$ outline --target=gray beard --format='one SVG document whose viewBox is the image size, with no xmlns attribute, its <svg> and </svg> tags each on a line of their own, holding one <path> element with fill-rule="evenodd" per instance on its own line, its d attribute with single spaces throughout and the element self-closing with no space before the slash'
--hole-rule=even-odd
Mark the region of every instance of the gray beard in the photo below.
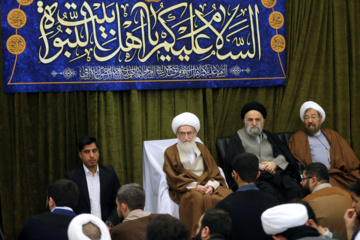
<svg viewBox="0 0 360 240">
<path fill-rule="evenodd" d="M 196 146 L 196 145 L 195 141 L 187 142 L 183 143 L 185 142 L 181 142 L 179 139 L 178 143 L 179 149 L 185 152 L 190 152 L 194 151 L 194 150 Z"/>
<path fill-rule="evenodd" d="M 319 126 L 315 128 L 316 127 L 308 128 L 310 127 L 305 127 L 305 131 L 308 135 L 313 136 L 320 130 L 320 124 Z"/>
<path fill-rule="evenodd" d="M 262 125 L 255 127 L 257 128 L 252 128 L 251 126 L 247 125 L 246 126 L 246 130 L 249 135 L 252 136 L 256 137 L 256 136 L 260 135 L 263 129 L 263 126 Z"/>
</svg>

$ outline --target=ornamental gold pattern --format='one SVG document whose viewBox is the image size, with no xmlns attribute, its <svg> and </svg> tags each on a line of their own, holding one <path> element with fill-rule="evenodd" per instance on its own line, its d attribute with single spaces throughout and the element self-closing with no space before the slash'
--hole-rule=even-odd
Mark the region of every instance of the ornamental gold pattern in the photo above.
<svg viewBox="0 0 360 240">
<path fill-rule="evenodd" d="M 269 8 L 273 8 L 276 4 L 276 0 L 261 0 L 262 3 L 264 7 Z"/>
<path fill-rule="evenodd" d="M 285 39 L 282 35 L 276 35 L 272 37 L 271 42 L 271 47 L 274 51 L 279 53 L 280 52 L 284 51 L 285 49 L 285 44 L 286 46 Z"/>
<path fill-rule="evenodd" d="M 272 28 L 276 29 L 280 29 L 284 24 L 284 16 L 282 15 L 283 14 L 277 11 L 275 11 L 271 13 L 269 17 L 269 23 Z"/>
<path fill-rule="evenodd" d="M 22 28 L 26 23 L 27 19 L 25 12 L 19 9 L 14 9 L 10 11 L 7 17 L 7 20 L 10 26 L 16 29 Z"/>
<path fill-rule="evenodd" d="M 26 48 L 26 44 L 25 40 L 22 36 L 18 35 L 12 35 L 7 41 L 6 45 L 9 52 L 15 55 L 21 54 L 25 49 Z"/>
<path fill-rule="evenodd" d="M 33 1 L 34 0 L 17 0 L 17 2 L 21 5 L 26 6 L 30 5 Z"/>
</svg>

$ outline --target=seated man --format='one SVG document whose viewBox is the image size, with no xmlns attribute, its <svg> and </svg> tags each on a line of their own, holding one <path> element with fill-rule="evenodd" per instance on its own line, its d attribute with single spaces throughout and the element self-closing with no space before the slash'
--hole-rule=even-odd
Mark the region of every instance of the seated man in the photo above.
<svg viewBox="0 0 360 240">
<path fill-rule="evenodd" d="M 146 240 L 188 240 L 189 238 L 190 233 L 188 227 L 187 227 L 178 219 L 171 216 L 167 214 L 159 214 L 161 215 L 157 215 L 151 219 L 147 226 L 146 235 Z"/>
<path fill-rule="evenodd" d="M 26 222 L 17 240 L 29 240 L 33 239 L 42 240 L 50 240 L 48 239 L 60 240 L 67 239 L 67 230 L 71 221 L 76 215 L 74 211 L 78 202 L 79 190 L 75 183 L 66 179 L 59 179 L 47 187 L 47 197 L 46 206 L 50 212 L 48 212 L 33 216 Z"/>
<path fill-rule="evenodd" d="M 356 182 L 350 185 L 350 193 L 353 201 L 352 202 L 352 206 L 345 212 L 344 219 L 346 225 L 347 235 L 347 239 L 349 240 L 360 239 L 360 227 L 356 228 L 359 224 L 360 218 L 360 180 L 359 178 Z"/>
<path fill-rule="evenodd" d="M 309 217 L 305 206 L 299 203 L 289 203 L 276 206 L 268 209 L 262 214 L 261 219 L 263 228 L 266 234 L 270 235 L 276 240 L 285 240 L 306 239 L 308 240 L 320 238 L 323 239 L 315 228 L 306 225 Z"/>
<path fill-rule="evenodd" d="M 231 190 L 227 188 L 224 178 L 221 175 L 217 165 L 206 147 L 202 144 L 194 141 L 200 128 L 200 121 L 193 113 L 185 112 L 175 117 L 172 122 L 172 128 L 178 139 L 178 143 L 166 149 L 164 156 L 164 164 L 163 169 L 166 174 L 167 180 L 169 187 L 169 194 L 171 199 L 179 205 L 179 212 L 180 220 L 191 229 L 191 238 L 195 237 L 196 225 L 199 219 L 205 210 L 215 207 L 218 202 L 231 193 Z"/>
<path fill-rule="evenodd" d="M 325 226 L 340 233 L 345 240 L 346 238 L 346 231 L 345 224 L 343 220 L 343 216 L 347 209 L 351 207 L 351 197 L 349 193 L 342 189 L 337 187 L 333 187 L 329 182 L 329 172 L 325 165 L 321 163 L 313 163 L 306 166 L 303 172 L 303 180 L 301 183 L 305 193 L 309 193 L 303 200 L 309 203 L 314 211 L 318 221 L 321 226 Z"/>
<path fill-rule="evenodd" d="M 71 221 L 67 230 L 67 235 L 69 240 L 81 240 L 85 239 L 96 240 L 111 240 L 110 234 L 107 225 L 99 218 L 91 214 L 84 213 L 78 215 Z M 62 238 L 65 239 L 67 238 Z"/>
<path fill-rule="evenodd" d="M 124 185 L 120 188 L 117 194 L 116 200 L 118 216 L 122 222 L 115 226 L 111 228 L 110 232 L 112 240 L 120 240 L 125 239 L 129 240 L 133 239 L 135 240 L 139 240 L 143 239 L 146 235 L 146 226 L 150 220 L 154 215 L 149 212 L 144 212 L 145 200 L 145 192 L 143 188 L 137 184 L 133 183 Z"/>
<path fill-rule="evenodd" d="M 273 196 L 263 191 L 260 191 L 255 185 L 255 181 L 260 175 L 258 159 L 254 154 L 248 153 L 242 153 L 237 155 L 233 162 L 233 177 L 239 188 L 233 193 L 229 195 L 217 204 L 216 208 L 222 209 L 228 212 L 232 220 L 232 231 L 230 239 L 234 240 L 241 239 L 259 239 L 266 240 L 264 239 L 272 240 L 271 236 L 266 235 L 262 228 L 260 217 L 265 210 L 278 204 L 279 204 L 278 200 Z"/>
<path fill-rule="evenodd" d="M 331 129 L 321 128 L 321 125 L 324 121 L 326 116 L 323 108 L 316 103 L 311 101 L 308 101 L 303 104 L 300 110 L 300 117 L 305 125 L 305 129 L 297 132 L 292 136 L 289 142 L 289 147 L 295 158 L 305 166 L 310 164 L 313 162 L 322 162 L 329 170 L 330 178 L 330 182 L 333 186 L 337 186 L 348 189 L 349 185 L 360 178 L 359 169 L 360 165 L 358 160 L 353 151 L 344 138 L 341 137 L 338 133 Z"/>
<path fill-rule="evenodd" d="M 232 222 L 228 212 L 221 209 L 208 209 L 204 213 L 199 220 L 196 239 L 199 240 L 206 240 L 210 239 L 215 240 L 225 240 L 230 239 L 231 232 L 232 228 Z"/>
<path fill-rule="evenodd" d="M 266 191 L 276 197 L 281 202 L 286 202 L 297 197 L 302 198 L 302 191 L 300 185 L 296 182 L 295 178 L 299 177 L 296 162 L 286 145 L 282 144 L 278 138 L 271 133 L 263 129 L 267 114 L 266 109 L 263 105 L 257 102 L 248 102 L 242 109 L 241 114 L 245 127 L 230 136 L 230 140 L 226 152 L 224 167 L 224 171 L 229 187 L 235 191 L 237 187 L 231 176 L 233 170 L 232 163 L 236 155 L 245 152 L 252 153 L 258 157 L 261 174 L 255 183 L 260 190 Z"/>
</svg>

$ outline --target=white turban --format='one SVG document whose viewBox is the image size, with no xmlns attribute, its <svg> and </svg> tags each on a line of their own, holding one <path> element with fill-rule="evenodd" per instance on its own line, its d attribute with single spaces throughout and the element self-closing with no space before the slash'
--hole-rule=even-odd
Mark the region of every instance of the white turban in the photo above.
<svg viewBox="0 0 360 240">
<path fill-rule="evenodd" d="M 188 112 L 185 112 L 178 115 L 173 119 L 172 124 L 172 129 L 175 135 L 177 133 L 177 129 L 181 126 L 188 125 L 186 126 L 191 126 L 195 128 L 196 132 L 199 132 L 200 128 L 200 122 L 197 116 L 192 113 Z"/>
<path fill-rule="evenodd" d="M 291 228 L 305 225 L 308 220 L 308 215 L 306 207 L 304 205 L 297 203 L 292 203 L 288 204 L 283 204 L 270 208 L 263 212 L 261 216 L 262 225 L 264 230 L 266 234 L 271 235 L 275 235 L 283 232 Z"/>
<path fill-rule="evenodd" d="M 303 122 L 304 122 L 304 115 L 306 111 L 306 110 L 310 109 L 310 108 L 315 110 L 319 112 L 319 113 L 322 117 L 322 119 L 321 123 L 323 123 L 326 117 L 326 115 L 324 109 L 319 105 L 315 102 L 311 101 L 304 102 L 300 109 L 300 117 Z"/>
<path fill-rule="evenodd" d="M 110 233 L 104 222 L 99 218 L 91 214 L 80 214 L 73 218 L 69 225 L 68 230 L 68 239 L 71 240 L 90 240 L 90 238 L 86 236 L 83 232 L 83 225 L 88 223 L 90 222 L 97 226 L 100 230 L 101 234 L 101 240 L 111 240 Z"/>
</svg>

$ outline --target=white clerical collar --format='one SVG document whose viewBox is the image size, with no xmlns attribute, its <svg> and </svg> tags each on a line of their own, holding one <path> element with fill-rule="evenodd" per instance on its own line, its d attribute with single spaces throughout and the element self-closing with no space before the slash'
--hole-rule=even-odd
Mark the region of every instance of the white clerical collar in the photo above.
<svg viewBox="0 0 360 240">
<path fill-rule="evenodd" d="M 314 136 L 320 136 L 321 134 L 321 130 L 320 130 L 313 135 Z"/>
</svg>

